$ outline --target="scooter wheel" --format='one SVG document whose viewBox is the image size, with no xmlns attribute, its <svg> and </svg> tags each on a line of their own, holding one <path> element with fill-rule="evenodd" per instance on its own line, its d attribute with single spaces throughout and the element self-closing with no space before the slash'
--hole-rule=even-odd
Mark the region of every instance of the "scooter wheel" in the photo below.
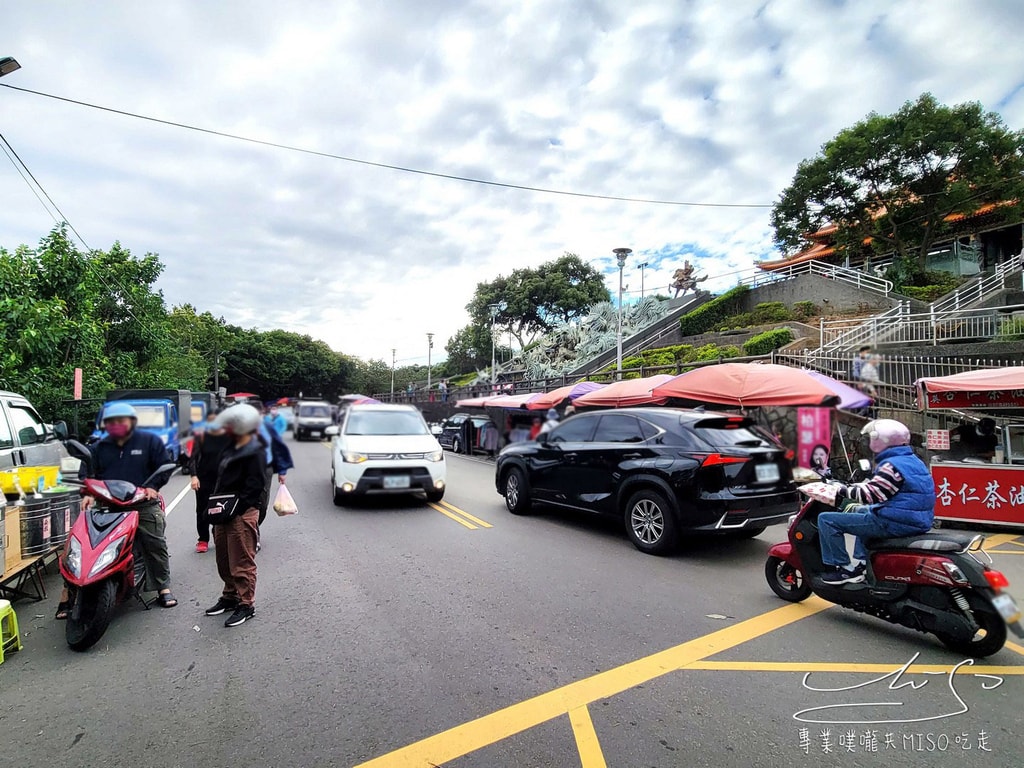
<svg viewBox="0 0 1024 768">
<path fill-rule="evenodd" d="M 791 602 L 801 602 L 811 595 L 811 589 L 808 581 L 800 571 L 780 558 L 772 556 L 767 559 L 765 569 L 766 580 L 774 593 L 784 600 Z"/>
<path fill-rule="evenodd" d="M 976 659 L 990 656 L 1002 649 L 1007 639 L 1007 626 L 1001 615 L 984 598 L 971 594 L 968 599 L 973 617 L 979 628 L 974 637 L 970 639 L 957 638 L 950 635 L 938 634 L 940 641 L 949 649 L 963 656 Z"/>
<path fill-rule="evenodd" d="M 91 647 L 102 637 L 108 626 L 114 610 L 116 598 L 116 586 L 112 580 L 108 579 L 100 583 L 77 590 L 75 602 L 66 621 L 66 639 L 70 648 L 76 651 L 84 651 Z"/>
</svg>

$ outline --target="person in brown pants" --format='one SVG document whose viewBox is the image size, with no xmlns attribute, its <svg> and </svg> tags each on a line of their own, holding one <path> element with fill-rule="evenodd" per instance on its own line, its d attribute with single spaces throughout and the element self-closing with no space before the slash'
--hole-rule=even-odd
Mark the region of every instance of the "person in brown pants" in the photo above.
<svg viewBox="0 0 1024 768">
<path fill-rule="evenodd" d="M 214 495 L 231 494 L 238 498 L 238 509 L 244 510 L 228 521 L 212 526 L 218 572 L 224 583 L 223 593 L 216 603 L 204 612 L 211 617 L 232 610 L 225 627 L 236 627 L 254 617 L 257 570 L 255 557 L 258 538 L 259 507 L 266 473 L 266 448 L 257 435 L 261 417 L 255 407 L 245 404 L 230 406 L 218 416 L 213 428 L 224 428 L 232 437 L 232 443 L 222 453 Z"/>
</svg>

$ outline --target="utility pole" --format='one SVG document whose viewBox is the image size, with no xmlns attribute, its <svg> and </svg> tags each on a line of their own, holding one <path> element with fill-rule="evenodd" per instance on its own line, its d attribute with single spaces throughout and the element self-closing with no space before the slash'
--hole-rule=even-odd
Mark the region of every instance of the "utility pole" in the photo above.
<svg viewBox="0 0 1024 768">
<path fill-rule="evenodd" d="M 395 378 L 396 349 L 392 347 L 391 385 L 391 401 L 394 402 Z"/>
<path fill-rule="evenodd" d="M 428 359 L 427 382 L 427 396 L 429 401 L 431 389 L 431 352 L 433 345 L 433 338 L 434 334 L 428 332 L 426 335 L 428 339 Z"/>
</svg>

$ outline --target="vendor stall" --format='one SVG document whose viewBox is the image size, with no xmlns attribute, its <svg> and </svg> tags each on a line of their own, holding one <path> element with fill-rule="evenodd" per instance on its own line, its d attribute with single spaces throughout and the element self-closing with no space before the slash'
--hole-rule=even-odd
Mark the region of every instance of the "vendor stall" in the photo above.
<svg viewBox="0 0 1024 768">
<path fill-rule="evenodd" d="M 978 370 L 942 377 L 923 378 L 915 382 L 921 410 L 978 415 L 986 413 L 1001 415 L 998 421 L 990 418 L 969 419 L 952 430 L 929 430 L 925 444 L 933 453 L 931 472 L 937 489 L 936 519 L 1019 527 L 1024 526 L 1024 382 L 1024 366 Z"/>
</svg>

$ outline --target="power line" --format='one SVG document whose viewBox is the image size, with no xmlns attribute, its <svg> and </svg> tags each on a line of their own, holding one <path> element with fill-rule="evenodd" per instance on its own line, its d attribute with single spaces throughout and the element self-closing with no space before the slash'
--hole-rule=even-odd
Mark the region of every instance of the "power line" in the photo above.
<svg viewBox="0 0 1024 768">
<path fill-rule="evenodd" d="M 220 137 L 320 157 L 402 172 L 482 185 L 540 193 L 609 201 L 690 207 L 755 209 L 771 208 L 772 204 L 715 203 L 638 198 L 603 195 L 529 186 L 463 176 L 377 162 L 248 137 L 230 133 L 152 117 L 2 83 L 6 88 L 63 102 L 146 121 Z"/>
</svg>

